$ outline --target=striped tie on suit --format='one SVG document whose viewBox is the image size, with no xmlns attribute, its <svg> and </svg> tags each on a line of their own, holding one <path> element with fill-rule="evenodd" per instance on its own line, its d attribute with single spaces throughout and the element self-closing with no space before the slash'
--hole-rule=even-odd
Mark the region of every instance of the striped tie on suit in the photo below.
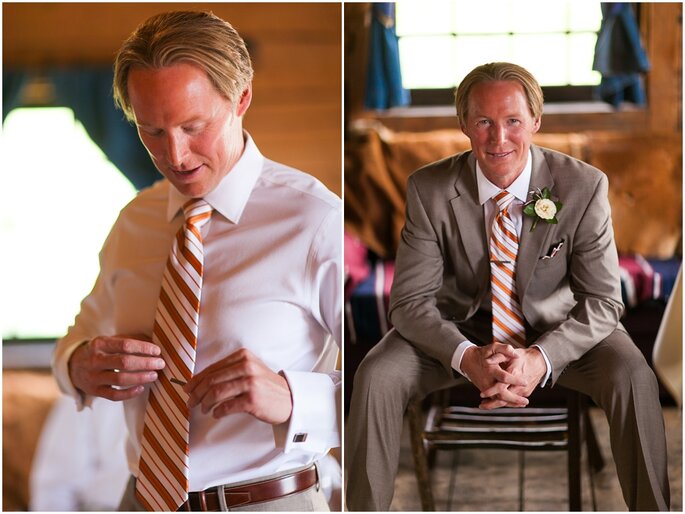
<svg viewBox="0 0 685 514">
<path fill-rule="evenodd" d="M 161 347 L 166 366 L 159 374 L 159 379 L 152 384 L 145 415 L 141 454 L 136 489 L 137 497 L 148 510 L 159 511 L 174 511 L 188 498 L 189 430 L 190 411 L 187 406 L 188 396 L 179 385 L 170 380 L 175 379 L 185 383 L 192 378 L 195 363 L 203 269 L 203 246 L 200 228 L 211 219 L 212 208 L 202 199 L 194 199 L 184 205 L 185 222 L 176 235 L 164 272 L 153 332 L 153 342 Z"/>
<path fill-rule="evenodd" d="M 519 300 L 515 278 L 516 274 L 516 262 L 519 246 L 517 233 L 513 222 L 507 211 L 515 196 L 506 191 L 502 191 L 493 197 L 499 210 L 493 222 L 490 241 L 491 284 L 492 298 L 492 315 L 493 341 L 510 344 L 519 347 L 525 346 L 525 333 L 524 320 Z"/>
</svg>

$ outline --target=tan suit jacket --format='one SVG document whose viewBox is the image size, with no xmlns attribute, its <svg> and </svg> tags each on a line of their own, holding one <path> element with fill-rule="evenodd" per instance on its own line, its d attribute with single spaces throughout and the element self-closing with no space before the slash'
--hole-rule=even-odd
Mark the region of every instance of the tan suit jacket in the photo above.
<svg viewBox="0 0 685 514">
<path fill-rule="evenodd" d="M 618 261 L 607 194 L 609 181 L 601 171 L 561 153 L 531 145 L 532 169 L 530 189 L 548 187 L 564 206 L 557 215 L 558 225 L 540 222 L 531 233 L 532 219 L 525 215 L 519 249 L 516 277 L 524 317 L 532 329 L 528 334 L 529 343 L 535 340 L 545 351 L 552 365 L 552 379 L 555 383 L 567 365 L 579 358 L 616 329 L 624 308 L 621 300 Z M 471 151 L 449 157 L 420 169 L 409 178 L 407 190 L 407 212 L 397 256 L 394 283 L 391 296 L 390 319 L 399 333 L 427 354 L 437 359 L 449 370 L 456 347 L 467 338 L 458 327 L 473 316 L 490 295 L 490 264 L 483 209 L 479 203 L 474 156 Z M 553 258 L 543 258 L 562 240 L 564 245 Z"/>
</svg>

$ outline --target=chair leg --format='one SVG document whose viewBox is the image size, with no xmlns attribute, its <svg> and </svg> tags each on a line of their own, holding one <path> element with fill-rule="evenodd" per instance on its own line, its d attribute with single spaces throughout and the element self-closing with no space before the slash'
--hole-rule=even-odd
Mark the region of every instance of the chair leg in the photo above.
<svg viewBox="0 0 685 514">
<path fill-rule="evenodd" d="M 416 476 L 423 511 L 435 511 L 435 504 L 431 488 L 430 477 L 425 448 L 423 442 L 423 417 L 421 413 L 421 401 L 410 403 L 407 410 L 409 422 L 411 444 Z"/>
<path fill-rule="evenodd" d="M 518 466 L 519 468 L 519 511 L 521 512 L 525 511 L 525 472 L 525 453 L 523 450 L 519 450 Z"/>
<path fill-rule="evenodd" d="M 452 502 L 454 495 L 454 486 L 456 479 L 456 472 L 458 457 L 458 452 L 453 450 L 452 455 L 452 462 L 450 472 L 449 484 L 446 511 L 451 512 L 452 510 Z"/>
<path fill-rule="evenodd" d="M 582 511 L 581 475 L 581 452 L 582 420 L 583 412 L 581 408 L 581 399 L 580 394 L 574 391 L 569 391 L 568 398 L 568 473 L 569 499 L 569 511 Z"/>
</svg>

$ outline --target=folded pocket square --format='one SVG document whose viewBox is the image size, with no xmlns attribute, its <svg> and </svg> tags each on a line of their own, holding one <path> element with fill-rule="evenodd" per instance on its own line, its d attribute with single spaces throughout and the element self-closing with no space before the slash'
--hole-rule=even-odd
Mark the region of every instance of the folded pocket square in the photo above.
<svg viewBox="0 0 685 514">
<path fill-rule="evenodd" d="M 557 243 L 551 246 L 547 254 L 542 257 L 543 260 L 548 259 L 554 258 L 561 249 L 565 243 L 565 242 L 566 241 L 562 240 Z"/>
</svg>

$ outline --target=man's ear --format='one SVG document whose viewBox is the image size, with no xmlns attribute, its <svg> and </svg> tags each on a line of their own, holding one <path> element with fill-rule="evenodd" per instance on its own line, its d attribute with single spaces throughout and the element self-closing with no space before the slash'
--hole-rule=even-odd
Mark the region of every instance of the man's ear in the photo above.
<svg viewBox="0 0 685 514">
<path fill-rule="evenodd" d="M 534 123 L 532 133 L 537 133 L 539 130 L 541 126 L 541 116 L 540 116 L 534 120 Z"/>
<path fill-rule="evenodd" d="M 252 91 L 251 84 L 249 84 L 242 93 L 236 109 L 236 115 L 241 117 L 245 114 L 249 107 L 251 103 L 252 95 Z"/>
</svg>

